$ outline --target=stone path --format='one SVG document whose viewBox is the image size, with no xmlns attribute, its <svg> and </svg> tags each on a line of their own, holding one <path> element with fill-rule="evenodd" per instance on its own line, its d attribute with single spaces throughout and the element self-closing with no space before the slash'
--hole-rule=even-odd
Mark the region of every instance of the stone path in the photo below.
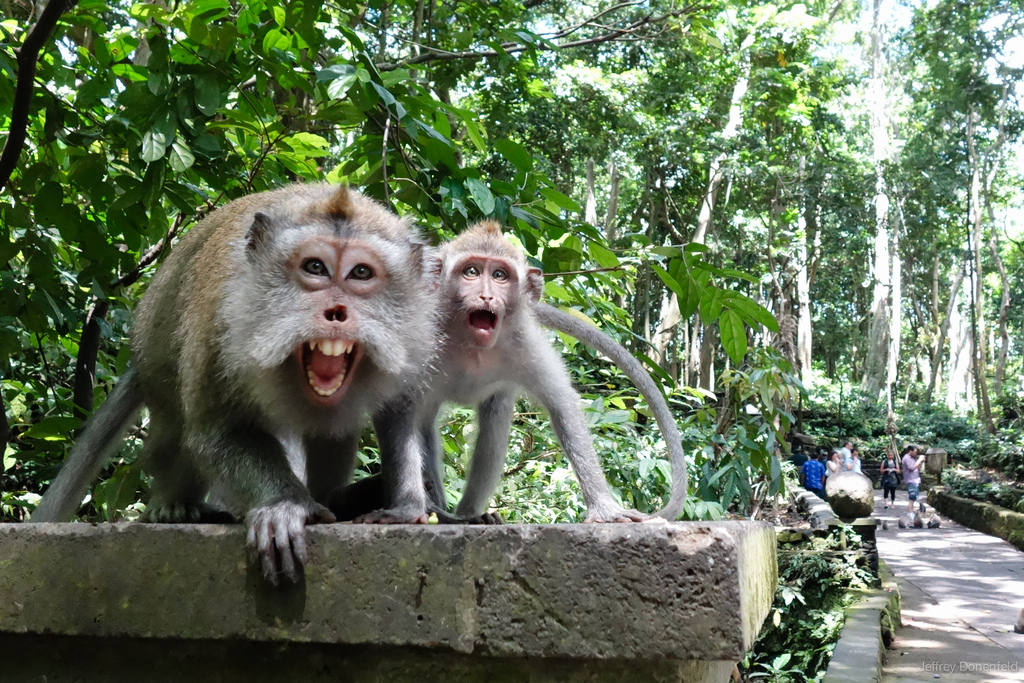
<svg viewBox="0 0 1024 683">
<path fill-rule="evenodd" d="M 898 630 L 896 640 L 886 654 L 883 683 L 933 682 L 976 683 L 1024 681 L 1024 634 L 1013 633 L 1013 625 L 1024 603 L 1024 553 L 1000 539 L 971 530 L 942 517 L 939 529 L 899 529 L 896 521 L 907 509 L 906 491 L 898 491 L 896 509 L 883 509 L 880 490 L 876 496 L 876 518 L 889 521 L 889 530 L 877 529 L 879 554 L 897 576 L 902 598 L 902 627 Z"/>
</svg>

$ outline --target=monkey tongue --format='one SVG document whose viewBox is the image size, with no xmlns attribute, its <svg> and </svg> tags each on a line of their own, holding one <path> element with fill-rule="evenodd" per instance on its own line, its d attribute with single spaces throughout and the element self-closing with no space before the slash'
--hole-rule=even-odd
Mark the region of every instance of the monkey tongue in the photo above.
<svg viewBox="0 0 1024 683">
<path fill-rule="evenodd" d="M 491 311 L 485 310 L 476 310 L 469 313 L 468 321 L 471 327 L 481 331 L 493 331 L 497 325 L 497 315 Z"/>
<path fill-rule="evenodd" d="M 343 354 L 336 356 L 329 356 L 316 349 L 309 353 L 306 367 L 309 384 L 318 395 L 326 397 L 335 393 L 344 382 L 352 359 L 352 354 Z"/>
<path fill-rule="evenodd" d="M 475 344 L 481 347 L 488 348 L 492 346 L 496 340 L 498 321 L 498 317 L 494 312 L 483 309 L 471 311 L 467 319 L 467 323 L 471 334 Z"/>
</svg>

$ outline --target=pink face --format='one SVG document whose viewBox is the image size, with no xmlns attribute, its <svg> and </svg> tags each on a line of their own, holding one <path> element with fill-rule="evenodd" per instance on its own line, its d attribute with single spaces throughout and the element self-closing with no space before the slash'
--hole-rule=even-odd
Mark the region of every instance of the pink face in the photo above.
<svg viewBox="0 0 1024 683">
<path fill-rule="evenodd" d="M 452 277 L 456 286 L 456 295 L 464 315 L 461 322 L 473 342 L 480 347 L 489 348 L 496 343 L 502 323 L 514 296 L 519 293 L 519 276 L 515 266 L 504 259 L 487 255 L 467 255 L 458 261 L 452 271 Z"/>
<path fill-rule="evenodd" d="M 363 350 L 358 340 L 359 324 L 357 309 L 362 300 L 380 292 L 387 284 L 387 271 L 383 261 L 370 246 L 358 241 L 317 238 L 301 243 L 287 262 L 289 278 L 305 291 L 303 298 L 312 309 L 322 312 L 312 324 L 319 334 L 299 345 L 294 354 L 304 375 L 307 394 L 313 403 L 328 406 L 336 404 L 344 395 L 363 355 Z"/>
</svg>

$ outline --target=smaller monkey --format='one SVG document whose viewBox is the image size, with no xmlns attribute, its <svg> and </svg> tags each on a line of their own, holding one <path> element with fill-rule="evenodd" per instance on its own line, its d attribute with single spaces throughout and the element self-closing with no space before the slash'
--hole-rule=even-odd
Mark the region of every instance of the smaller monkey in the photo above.
<svg viewBox="0 0 1024 683">
<path fill-rule="evenodd" d="M 674 420 L 655 384 L 631 354 L 594 327 L 539 301 L 544 287 L 541 270 L 527 267 L 525 256 L 504 237 L 497 223 L 485 220 L 440 247 L 440 302 L 443 337 L 433 371 L 420 392 L 405 395 L 374 416 L 375 430 L 379 437 L 386 495 L 394 496 L 423 483 L 385 478 L 396 463 L 406 459 L 423 462 L 427 491 L 434 510 L 442 516 L 446 509 L 441 468 L 441 449 L 435 417 L 445 401 L 477 406 L 479 429 L 463 495 L 452 520 L 491 521 L 483 514 L 503 472 L 516 394 L 523 389 L 547 408 L 556 435 L 577 476 L 587 508 L 587 522 L 639 522 L 650 516 L 624 508 L 614 500 L 597 458 L 578 396 L 560 358 L 546 339 L 540 323 L 568 333 L 612 357 L 640 387 L 655 413 L 667 444 L 673 475 L 672 497 L 665 509 L 656 514 L 674 520 L 681 513 L 687 489 L 685 458 Z M 401 521 L 372 513 L 356 521 Z M 411 451 L 422 448 L 422 459 Z"/>
</svg>

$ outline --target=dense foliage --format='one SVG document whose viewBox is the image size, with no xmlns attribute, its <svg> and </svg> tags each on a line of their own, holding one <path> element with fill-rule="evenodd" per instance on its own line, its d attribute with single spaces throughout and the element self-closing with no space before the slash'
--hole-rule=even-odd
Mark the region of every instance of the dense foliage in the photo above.
<svg viewBox="0 0 1024 683">
<path fill-rule="evenodd" d="M 444 240 L 482 217 L 498 219 L 547 275 L 547 299 L 588 316 L 633 350 L 662 384 L 679 418 L 691 461 L 692 515 L 756 514 L 782 489 L 779 462 L 794 424 L 827 439 L 854 436 L 879 449 L 891 415 L 902 437 L 936 444 L 1019 476 L 1020 344 L 1024 330 L 1017 152 L 1024 122 L 1018 102 L 1021 8 L 1004 0 L 949 0 L 906 7 L 826 2 L 611 3 L 598 0 L 399 1 L 321 4 L 275 0 L 182 0 L 172 4 L 93 0 L 60 4 L 52 35 L 35 35 L 36 4 L 13 0 L 0 8 L 0 128 L 11 147 L 24 115 L 26 140 L 0 174 L 0 371 L 6 423 L 0 508 L 7 518 L 23 519 L 61 462 L 74 431 L 127 367 L 131 311 L 168 248 L 209 211 L 234 197 L 296 181 L 348 182 L 418 222 L 431 237 Z M 646 408 L 618 372 L 559 336 L 616 491 L 627 504 L 653 510 L 667 493 L 668 468 Z M 525 401 L 516 415 L 508 473 L 496 504 L 516 520 L 576 520 L 582 512 L 575 483 L 541 416 Z M 106 519 L 137 513 L 148 483 L 135 462 L 144 422 L 105 473 L 83 515 Z M 457 497 L 473 432 L 470 411 L 456 409 L 444 423 L 449 495 Z M 32 42 L 40 48 L 33 88 L 16 90 Z M 888 367 L 882 391 L 861 391 L 869 367 Z M 889 322 L 891 348 L 869 335 L 872 319 Z M 365 472 L 377 467 L 370 434 L 360 450 Z M 873 296 L 884 279 L 886 308 L 875 309 Z M 888 249 L 889 275 L 877 271 L 877 256 Z"/>
<path fill-rule="evenodd" d="M 1008 485 L 993 481 L 988 481 L 967 477 L 955 472 L 944 473 L 943 479 L 950 491 L 959 496 L 983 502 L 987 502 L 1019 512 L 1024 512 L 1024 487 Z"/>
<path fill-rule="evenodd" d="M 845 609 L 858 598 L 857 590 L 874 587 L 878 581 L 866 565 L 866 557 L 857 552 L 860 547 L 859 537 L 848 526 L 834 528 L 827 537 L 814 537 L 805 543 L 780 547 L 778 558 L 779 580 L 772 611 L 753 650 L 744 662 L 748 680 L 768 680 L 780 683 L 799 683 L 821 680 L 825 673 L 845 618 Z"/>
</svg>

